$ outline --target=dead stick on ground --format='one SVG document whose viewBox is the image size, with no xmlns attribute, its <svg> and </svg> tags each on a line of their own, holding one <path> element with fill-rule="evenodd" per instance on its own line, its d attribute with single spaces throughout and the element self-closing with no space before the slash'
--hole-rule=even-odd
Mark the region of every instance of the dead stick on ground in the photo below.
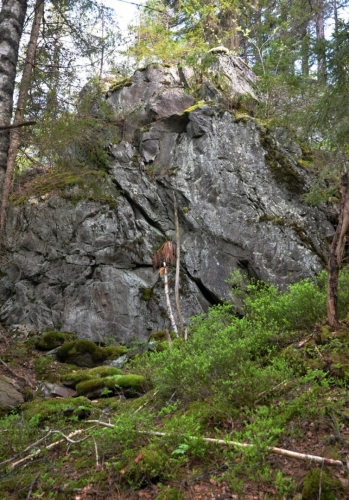
<svg viewBox="0 0 349 500">
<path fill-rule="evenodd" d="M 266 447 L 267 451 L 271 453 L 280 455 L 295 459 L 314 462 L 329 465 L 339 466 L 343 466 L 342 461 L 336 460 L 314 455 L 300 453 L 288 450 L 275 447 Z M 239 448 L 253 448 L 254 444 L 236 442 L 234 441 L 227 441 L 222 439 L 218 439 L 202 437 L 202 441 L 229 446 L 233 446 Z M 165 433 L 152 431 L 137 431 L 138 433 L 162 437 L 176 436 L 176 434 Z M 117 427 L 114 425 L 94 420 L 88 420 L 87 423 L 98 423 L 103 426 L 111 428 Z M 185 436 L 191 439 L 199 439 L 193 436 Z"/>
<path fill-rule="evenodd" d="M 29 499 L 31 498 L 32 493 L 34 486 L 36 483 L 40 475 L 40 471 L 35 477 L 30 486 L 30 490 L 29 488 L 28 494 L 26 498 Z"/>
<path fill-rule="evenodd" d="M 0 466 L 2 466 L 14 460 L 14 458 L 15 458 L 21 454 L 22 454 L 37 446 L 38 444 L 47 439 L 47 438 L 51 433 L 52 435 L 52 431 L 49 431 L 46 435 L 34 443 L 33 443 L 26 448 L 20 452 L 11 457 L 11 458 L 4 461 L 0 463 Z"/>
<path fill-rule="evenodd" d="M 62 433 L 59 431 L 53 431 L 56 433 L 58 432 L 64 436 L 64 439 L 61 439 L 52 443 L 44 448 L 38 450 L 32 454 L 29 455 L 17 461 L 10 464 L 10 470 L 12 470 L 23 463 L 36 457 L 44 450 L 49 450 L 53 448 L 66 441 L 70 443 L 78 443 L 84 440 L 84 439 L 78 441 L 74 441 L 70 438 L 87 431 L 86 430 L 80 429 L 71 433 L 67 436 L 66 436 Z M 52 430 L 51 433 L 53 432 Z"/>
</svg>

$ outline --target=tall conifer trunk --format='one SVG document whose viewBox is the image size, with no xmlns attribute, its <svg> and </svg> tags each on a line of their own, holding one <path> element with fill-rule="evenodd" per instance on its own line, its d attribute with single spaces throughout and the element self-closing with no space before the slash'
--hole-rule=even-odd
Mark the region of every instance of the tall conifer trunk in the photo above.
<svg viewBox="0 0 349 500">
<path fill-rule="evenodd" d="M 325 30 L 324 13 L 324 9 L 323 0 L 318 0 L 316 15 L 315 17 L 317 49 L 316 48 L 317 56 L 317 64 L 318 80 L 322 83 L 326 83 L 326 60 L 325 37 Z"/>
<path fill-rule="evenodd" d="M 13 99 L 15 83 L 16 70 L 18 58 L 19 46 L 23 28 L 27 7 L 27 0 L 3 0 L 0 15 L 0 125 L 5 126 L 10 124 L 13 110 Z M 10 135 L 10 131 L 2 131 L 0 134 L 0 197 L 2 200 L 2 194 L 6 168 Z"/>
</svg>

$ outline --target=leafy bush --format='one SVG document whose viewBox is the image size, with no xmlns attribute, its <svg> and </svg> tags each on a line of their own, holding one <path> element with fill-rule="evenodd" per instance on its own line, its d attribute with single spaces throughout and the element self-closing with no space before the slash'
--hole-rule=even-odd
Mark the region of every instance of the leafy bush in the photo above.
<svg viewBox="0 0 349 500">
<path fill-rule="evenodd" d="M 214 306 L 207 314 L 193 317 L 191 331 L 187 343 L 178 340 L 174 342 L 172 348 L 151 355 L 145 360 L 140 360 L 138 369 L 151 372 L 153 380 L 161 393 L 167 396 L 175 393 L 176 397 L 184 401 L 202 400 L 212 396 L 226 398 L 232 406 L 251 405 L 273 387 L 293 377 L 295 367 L 287 357 L 276 358 L 277 351 L 282 347 L 282 343 L 288 344 L 293 340 L 296 330 L 313 329 L 315 323 L 326 318 L 326 273 L 322 272 L 318 278 L 304 280 L 289 286 L 285 292 L 281 292 L 274 286 L 252 281 L 246 288 L 245 307 L 246 315 L 242 318 L 237 318 L 231 305 Z M 349 272 L 342 272 L 340 283 L 340 313 L 343 317 L 347 312 L 344 307 L 349 301 Z M 283 342 L 278 341 L 282 337 Z"/>
</svg>

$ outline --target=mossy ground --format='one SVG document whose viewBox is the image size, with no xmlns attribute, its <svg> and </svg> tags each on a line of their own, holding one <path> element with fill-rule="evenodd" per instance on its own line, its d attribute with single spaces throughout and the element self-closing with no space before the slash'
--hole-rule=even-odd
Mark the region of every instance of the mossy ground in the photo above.
<svg viewBox="0 0 349 500">
<path fill-rule="evenodd" d="M 139 498 L 158 499 L 226 498 L 295 500 L 316 498 L 345 500 L 348 483 L 346 467 L 324 467 L 309 461 L 297 461 L 269 453 L 267 447 L 271 446 L 344 461 L 349 451 L 349 412 L 348 383 L 349 325 L 346 318 L 348 300 L 341 296 L 340 307 L 342 322 L 336 331 L 331 331 L 325 323 L 315 320 L 323 315 L 320 283 L 303 282 L 280 296 L 271 287 L 255 284 L 247 290 L 245 319 L 234 318 L 231 307 L 217 307 L 205 318 L 195 320 L 187 343 L 176 340 L 162 351 L 140 355 L 127 365 L 127 373 L 105 366 L 88 369 L 80 369 L 33 352 L 25 342 L 12 346 L 11 352 L 17 353 L 10 366 L 14 369 L 34 354 L 40 374 L 55 372 L 58 380 L 72 382 L 77 389 L 80 384 L 92 383 L 108 388 L 120 387 L 115 396 L 91 401 L 82 395 L 76 398 L 42 399 L 36 397 L 8 416 L 0 419 L 1 499 L 26 498 L 32 485 L 32 498 L 59 499 L 86 498 L 135 499 Z M 138 384 L 150 390 L 139 397 L 124 399 L 122 391 Z M 223 443 L 231 440 L 254 445 L 244 449 Z M 220 444 L 204 441 L 203 437 L 222 439 Z M 348 283 L 341 278 L 342 295 Z M 80 431 L 68 441 L 65 436 Z M 242 358 L 242 371 L 236 376 Z M 152 379 L 153 388 L 144 383 Z M 2 359 L 11 359 L 2 351 Z M 251 320 L 251 331 L 245 326 Z M 247 358 L 244 349 L 252 354 Z M 237 337 L 232 336 L 236 327 Z"/>
</svg>

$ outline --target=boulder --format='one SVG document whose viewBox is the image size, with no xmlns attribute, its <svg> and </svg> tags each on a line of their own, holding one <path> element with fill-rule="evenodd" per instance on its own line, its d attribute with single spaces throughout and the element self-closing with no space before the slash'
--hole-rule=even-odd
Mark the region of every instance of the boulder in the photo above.
<svg viewBox="0 0 349 500">
<path fill-rule="evenodd" d="M 325 264 L 333 228 L 323 211 L 305 204 L 303 198 L 311 183 L 311 174 L 303 168 L 304 152 L 285 129 L 270 129 L 255 119 L 229 108 L 228 103 L 240 96 L 253 100 L 258 98 L 255 75 L 237 57 L 220 53 L 206 75 L 195 75 L 186 68 L 152 66 L 136 72 L 130 80 L 114 87 L 106 96 L 120 126 L 120 142 L 110 145 L 109 180 L 121 192 L 115 207 L 88 200 L 74 204 L 55 195 L 18 207 L 9 207 L 4 244 L 6 251 L 1 265 L 0 294 L 0 320 L 8 324 L 21 323 L 32 329 L 42 328 L 75 332 L 79 338 L 104 343 L 146 341 L 150 333 L 170 327 L 161 276 L 152 267 L 152 257 L 166 239 L 175 238 L 173 196 L 177 198 L 181 237 L 180 295 L 184 320 L 187 325 L 191 316 L 206 311 L 209 306 L 230 299 L 229 277 L 238 269 L 245 275 L 270 282 L 282 288 L 300 279 L 318 274 Z M 174 269 L 169 270 L 170 291 L 173 302 Z M 203 100 L 194 104 L 194 90 Z"/>
<path fill-rule="evenodd" d="M 21 388 L 16 381 L 4 375 L 0 375 L 0 416 L 4 415 L 8 413 L 13 409 L 24 402 L 24 398 Z"/>
</svg>

